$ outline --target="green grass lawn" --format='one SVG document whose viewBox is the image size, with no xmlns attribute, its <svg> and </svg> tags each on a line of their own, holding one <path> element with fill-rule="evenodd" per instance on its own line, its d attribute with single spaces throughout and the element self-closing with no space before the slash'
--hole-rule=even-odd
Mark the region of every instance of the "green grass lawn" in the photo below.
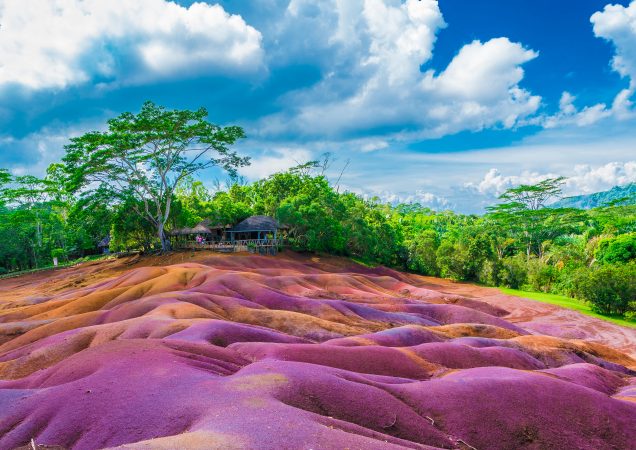
<svg viewBox="0 0 636 450">
<path fill-rule="evenodd" d="M 636 328 L 636 320 L 631 320 L 623 318 L 607 316 L 601 315 L 592 311 L 588 304 L 579 300 L 560 295 L 535 292 L 530 292 L 506 288 L 499 288 L 502 292 L 506 294 L 530 299 L 563 307 L 568 309 L 575 310 L 584 314 L 615 323 L 619 325 L 634 328 Z"/>
</svg>

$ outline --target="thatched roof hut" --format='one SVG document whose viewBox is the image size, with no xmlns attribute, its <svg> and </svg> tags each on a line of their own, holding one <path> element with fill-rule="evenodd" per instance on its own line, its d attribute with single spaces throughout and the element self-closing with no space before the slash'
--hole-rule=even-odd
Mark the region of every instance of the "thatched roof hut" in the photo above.
<svg viewBox="0 0 636 450">
<path fill-rule="evenodd" d="M 268 234 L 273 236 L 275 240 L 278 231 L 288 228 L 285 225 L 281 225 L 277 220 L 269 216 L 260 215 L 249 217 L 226 231 L 230 234 L 231 239 L 265 239 Z"/>
<path fill-rule="evenodd" d="M 223 230 L 227 229 L 231 227 L 230 225 L 212 224 L 210 219 L 206 219 L 192 227 L 187 227 L 176 229 L 171 231 L 170 235 L 177 236 L 189 235 L 204 234 L 216 234 L 218 230 Z"/>
<path fill-rule="evenodd" d="M 286 228 L 285 226 L 280 224 L 277 220 L 269 216 L 259 215 L 249 217 L 228 230 L 231 232 L 247 232 L 260 231 L 271 232 Z"/>
</svg>

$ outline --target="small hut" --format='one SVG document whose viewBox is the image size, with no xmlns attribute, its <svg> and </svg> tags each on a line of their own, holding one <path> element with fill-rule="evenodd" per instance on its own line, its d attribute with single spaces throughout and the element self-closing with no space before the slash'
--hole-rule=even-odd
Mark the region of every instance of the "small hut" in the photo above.
<svg viewBox="0 0 636 450">
<path fill-rule="evenodd" d="M 197 236 L 210 243 L 224 241 L 226 230 L 231 227 L 230 225 L 212 224 L 211 219 L 206 219 L 192 227 L 186 227 L 174 230 L 170 234 L 173 241 L 173 246 L 175 243 L 179 246 L 187 245 L 188 242 L 196 240 Z"/>
<path fill-rule="evenodd" d="M 172 243 L 175 248 L 204 249 L 226 252 L 239 252 L 243 251 L 256 252 L 263 254 L 276 254 L 282 241 L 282 232 L 288 228 L 278 223 L 277 219 L 267 216 L 252 216 L 234 226 L 226 225 L 212 225 L 210 220 L 203 221 L 191 228 L 188 227 L 174 230 L 170 233 Z"/>
<path fill-rule="evenodd" d="M 280 224 L 275 218 L 268 216 L 259 215 L 249 217 L 228 230 L 228 233 L 231 241 L 244 240 L 277 240 L 280 231 L 287 229 L 287 227 Z"/>
</svg>

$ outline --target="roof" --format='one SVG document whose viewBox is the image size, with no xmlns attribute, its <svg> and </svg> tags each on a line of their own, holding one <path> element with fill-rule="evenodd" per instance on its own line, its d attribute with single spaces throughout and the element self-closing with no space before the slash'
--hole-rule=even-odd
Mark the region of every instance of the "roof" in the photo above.
<svg viewBox="0 0 636 450">
<path fill-rule="evenodd" d="M 264 231 L 277 231 L 275 230 L 286 228 L 286 227 L 280 224 L 277 220 L 272 217 L 268 216 L 259 215 L 257 216 L 252 216 L 244 220 L 230 229 L 229 231 L 234 232 Z"/>
<path fill-rule="evenodd" d="M 212 224 L 212 219 L 207 218 L 209 219 L 205 219 L 194 227 L 195 228 L 202 226 L 208 229 L 209 230 L 224 229 L 229 228 L 232 226 L 228 224 L 224 225 L 220 223 L 216 223 Z"/>
<path fill-rule="evenodd" d="M 211 228 L 204 225 L 205 224 L 200 223 L 195 226 L 196 227 L 191 228 L 191 232 L 194 233 L 211 233 Z"/>
<path fill-rule="evenodd" d="M 174 235 L 202 234 L 211 234 L 212 230 L 229 228 L 231 225 L 227 225 L 217 224 L 211 225 L 211 219 L 206 219 L 192 227 L 186 227 L 174 230 L 169 234 Z"/>
</svg>

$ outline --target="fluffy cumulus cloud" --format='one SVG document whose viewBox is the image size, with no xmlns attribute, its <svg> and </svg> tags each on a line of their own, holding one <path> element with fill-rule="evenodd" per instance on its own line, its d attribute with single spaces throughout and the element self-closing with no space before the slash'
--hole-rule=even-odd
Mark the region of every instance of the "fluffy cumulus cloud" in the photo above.
<svg viewBox="0 0 636 450">
<path fill-rule="evenodd" d="M 376 199 L 383 203 L 398 204 L 418 204 L 438 211 L 452 209 L 455 205 L 450 202 L 447 198 L 422 190 L 417 190 L 411 193 L 403 192 L 396 192 L 388 190 L 377 191 L 354 188 L 348 186 L 344 186 L 345 190 L 357 193 L 367 200 Z"/>
<path fill-rule="evenodd" d="M 634 117 L 634 113 L 632 108 L 633 103 L 630 99 L 633 93 L 631 89 L 624 89 L 615 97 L 611 105 L 600 103 L 590 106 L 586 106 L 580 109 L 575 104 L 576 97 L 566 91 L 563 92 L 559 103 L 559 111 L 555 114 L 547 116 L 541 116 L 530 119 L 527 123 L 534 124 L 539 124 L 548 129 L 567 125 L 581 127 L 585 127 L 595 124 L 603 119 L 611 117 L 622 121 Z"/>
<path fill-rule="evenodd" d="M 591 18 L 596 36 L 606 39 L 612 42 L 616 49 L 616 53 L 613 59 L 612 64 L 613 68 L 622 75 L 630 79 L 630 88 L 633 90 L 636 86 L 636 1 L 632 1 L 628 6 L 609 4 L 601 11 L 594 14 Z"/>
<path fill-rule="evenodd" d="M 195 2 L 187 8 L 166 0 L 81 0 L 5 0 L 0 3 L 0 86 L 19 85 L 28 89 L 61 88 L 94 80 L 103 80 L 108 82 L 133 83 L 174 76 L 247 72 L 258 70 L 262 65 L 263 53 L 260 32 L 247 24 L 240 16 L 228 14 L 221 6 Z"/>
<path fill-rule="evenodd" d="M 628 184 L 636 181 L 636 161 L 628 161 L 624 162 L 611 162 L 604 165 L 594 167 L 589 165 L 577 165 L 574 169 L 574 173 L 567 179 L 567 184 L 571 192 L 576 193 L 591 193 L 609 189 L 614 186 Z"/>
<path fill-rule="evenodd" d="M 432 71 L 427 72 L 421 84 L 423 91 L 428 93 L 438 102 L 430 111 L 430 116 L 442 123 L 439 127 L 443 130 L 454 131 L 467 128 L 474 130 L 498 124 L 511 129 L 520 119 L 534 113 L 540 105 L 540 98 L 519 87 L 519 82 L 523 79 L 524 73 L 521 65 L 537 57 L 537 53 L 505 38 L 497 38 L 485 42 L 475 41 L 463 47 L 443 72 L 436 76 Z"/>
<path fill-rule="evenodd" d="M 0 167 L 9 168 L 11 172 L 17 175 L 29 174 L 34 175 L 43 175 L 49 164 L 59 161 L 63 155 L 63 147 L 69 142 L 69 138 L 83 134 L 88 129 L 98 129 L 100 125 L 92 122 L 81 122 L 73 125 L 52 124 L 21 137 L 7 136 L 0 136 Z"/>
<path fill-rule="evenodd" d="M 331 45 L 340 57 L 325 60 L 322 80 L 310 89 L 297 92 L 286 98 L 288 112 L 268 117 L 262 123 L 264 132 L 275 133 L 293 130 L 299 133 L 341 135 L 369 132 L 379 128 L 401 136 L 436 137 L 464 130 L 478 130 L 488 127 L 513 127 L 522 119 L 534 113 L 540 105 L 540 98 L 519 86 L 524 74 L 522 65 L 537 57 L 537 53 L 505 38 L 492 39 L 485 42 L 475 41 L 463 47 L 445 69 L 437 74 L 433 69 L 423 72 L 420 68 L 431 60 L 437 32 L 446 25 L 436 0 L 410 0 L 404 1 L 357 0 L 321 2 L 321 8 L 306 0 L 292 0 L 286 13 L 296 16 L 297 21 L 308 20 L 297 15 L 311 12 L 313 18 L 326 8 L 330 10 L 321 27 L 331 27 L 330 38 L 323 46 Z"/>
<path fill-rule="evenodd" d="M 534 184 L 551 177 L 557 177 L 553 174 L 542 174 L 535 172 L 526 171 L 518 175 L 504 175 L 497 169 L 491 168 L 480 181 L 467 183 L 463 186 L 468 189 L 490 197 L 495 197 L 500 195 L 508 189 L 521 184 Z"/>
<path fill-rule="evenodd" d="M 312 160 L 312 153 L 308 150 L 304 148 L 293 148 L 281 147 L 274 150 L 266 151 L 252 157 L 251 165 L 240 169 L 240 174 L 251 180 L 256 180 L 264 178 L 275 173 L 284 171 L 290 168 L 307 162 Z"/>
<path fill-rule="evenodd" d="M 598 192 L 609 189 L 615 186 L 628 184 L 636 181 L 636 161 L 628 161 L 624 162 L 611 162 L 597 166 L 586 164 L 576 165 L 567 176 L 564 187 L 564 194 L 569 195 L 574 195 Z M 467 183 L 463 186 L 470 192 L 477 193 L 489 198 L 497 197 L 509 188 L 523 184 L 534 184 L 546 179 L 557 177 L 556 173 L 542 173 L 530 171 L 525 171 L 518 175 L 504 175 L 497 169 L 493 168 L 488 171 L 480 181 Z"/>
<path fill-rule="evenodd" d="M 591 125 L 607 118 L 613 118 L 620 121 L 635 118 L 632 98 L 636 90 L 636 0 L 627 6 L 612 4 L 606 5 L 603 10 L 595 13 L 590 18 L 595 36 L 607 40 L 613 44 L 615 52 L 612 62 L 612 68 L 628 81 L 628 87 L 618 92 L 611 104 L 600 103 L 579 108 L 574 105 L 575 97 L 568 92 L 564 92 L 561 98 L 559 111 L 554 115 L 531 118 L 528 122 L 542 125 L 546 128 L 553 128 L 559 126 L 573 126 L 583 127 Z"/>
</svg>

